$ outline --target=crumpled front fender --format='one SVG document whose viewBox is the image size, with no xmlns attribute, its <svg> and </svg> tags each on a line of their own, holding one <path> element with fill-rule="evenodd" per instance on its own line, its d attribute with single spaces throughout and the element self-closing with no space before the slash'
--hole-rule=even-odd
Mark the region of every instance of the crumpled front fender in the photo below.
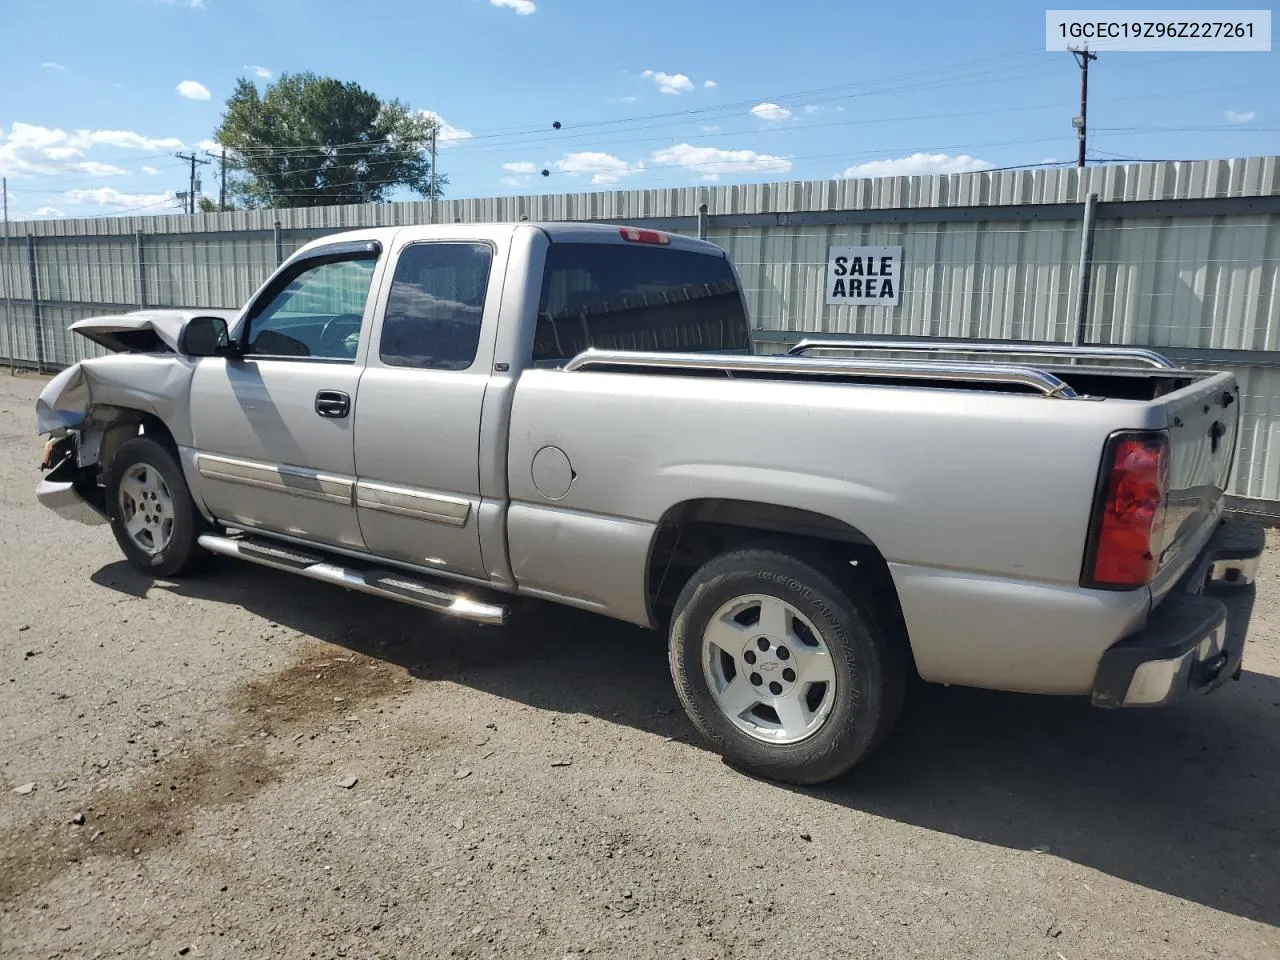
<svg viewBox="0 0 1280 960">
<path fill-rule="evenodd" d="M 82 368 L 84 363 L 77 363 L 61 372 L 50 381 L 42 391 L 36 403 L 36 435 L 43 435 L 79 426 L 83 422 L 90 403 L 90 391 Z"/>
<path fill-rule="evenodd" d="M 81 427 L 90 415 L 97 419 L 98 410 L 110 411 L 104 420 L 115 419 L 121 409 L 154 415 L 164 424 L 179 445 L 190 445 L 189 389 L 196 363 L 195 359 L 173 355 L 135 354 L 113 354 L 80 362 L 62 372 L 45 387 L 36 403 L 37 434 L 43 434 Z"/>
</svg>

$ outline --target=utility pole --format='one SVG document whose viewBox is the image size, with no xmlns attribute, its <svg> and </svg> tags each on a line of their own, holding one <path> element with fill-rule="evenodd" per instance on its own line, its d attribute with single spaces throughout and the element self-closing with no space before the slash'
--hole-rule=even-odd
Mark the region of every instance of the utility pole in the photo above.
<svg viewBox="0 0 1280 960">
<path fill-rule="evenodd" d="M 1080 114 L 1071 121 L 1078 132 L 1078 151 L 1077 168 L 1083 168 L 1086 163 L 1086 136 L 1088 85 L 1088 70 L 1089 62 L 1097 59 L 1097 55 L 1090 52 L 1086 46 L 1082 49 L 1068 48 L 1075 58 L 1081 70 L 1081 81 Z"/>
<path fill-rule="evenodd" d="M 14 346 L 14 336 L 12 322 L 12 309 L 11 305 L 9 227 L 7 178 L 3 178 L 0 182 L 0 190 L 3 194 L 3 220 L 4 232 L 3 243 L 4 265 L 4 288 L 6 335 L 9 356 L 11 375 L 15 372 L 16 350 Z"/>
<path fill-rule="evenodd" d="M 430 143 L 431 165 L 430 181 L 431 195 L 431 199 L 433 203 L 438 199 L 437 158 L 437 144 L 438 122 L 432 129 Z"/>
<path fill-rule="evenodd" d="M 220 155 L 215 156 L 212 152 L 207 154 L 212 161 L 217 161 L 220 165 L 220 178 L 219 199 L 218 208 L 219 212 L 225 212 L 226 208 L 226 189 L 227 181 L 226 152 L 225 147 L 220 149 Z"/>
<path fill-rule="evenodd" d="M 174 155 L 179 159 L 190 162 L 190 175 L 188 201 L 188 213 L 192 214 L 196 213 L 196 204 L 197 184 L 196 175 L 197 165 L 207 165 L 210 161 L 201 159 L 193 152 L 189 155 L 185 155 L 179 152 Z"/>
</svg>

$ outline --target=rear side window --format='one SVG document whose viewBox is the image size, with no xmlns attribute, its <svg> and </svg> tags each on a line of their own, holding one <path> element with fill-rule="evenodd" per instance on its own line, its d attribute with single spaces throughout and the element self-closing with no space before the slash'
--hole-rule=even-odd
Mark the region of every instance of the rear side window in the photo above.
<svg viewBox="0 0 1280 960">
<path fill-rule="evenodd" d="M 478 347 L 484 303 L 492 259 L 492 247 L 482 243 L 426 243 L 409 246 L 400 253 L 383 321 L 379 355 L 389 365 L 448 370 L 464 370 L 474 362 Z"/>
<path fill-rule="evenodd" d="M 708 352 L 748 350 L 747 322 L 740 293 L 729 262 L 721 257 L 662 247 L 615 244 L 552 243 L 548 252 L 534 345 L 534 363 L 562 362 L 589 348 L 646 351 Z"/>
</svg>

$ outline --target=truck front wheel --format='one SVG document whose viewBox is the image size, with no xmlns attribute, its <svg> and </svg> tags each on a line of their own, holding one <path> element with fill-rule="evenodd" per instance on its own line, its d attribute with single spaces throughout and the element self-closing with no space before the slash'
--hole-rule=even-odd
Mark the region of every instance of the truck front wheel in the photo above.
<svg viewBox="0 0 1280 960">
<path fill-rule="evenodd" d="M 104 483 L 107 504 L 115 537 L 130 564 L 142 572 L 161 577 L 176 576 L 193 571 L 208 556 L 196 541 L 207 525 L 195 505 L 178 462 L 168 448 L 150 437 L 137 436 L 121 444 L 111 461 Z"/>
<path fill-rule="evenodd" d="M 908 671 L 904 639 L 889 637 L 854 589 L 841 588 L 821 563 L 772 549 L 741 549 L 714 558 L 696 572 L 679 596 L 669 638 L 670 665 L 677 692 L 694 726 L 729 763 L 768 779 L 810 785 L 837 777 L 855 765 L 885 737 L 900 711 Z"/>
</svg>

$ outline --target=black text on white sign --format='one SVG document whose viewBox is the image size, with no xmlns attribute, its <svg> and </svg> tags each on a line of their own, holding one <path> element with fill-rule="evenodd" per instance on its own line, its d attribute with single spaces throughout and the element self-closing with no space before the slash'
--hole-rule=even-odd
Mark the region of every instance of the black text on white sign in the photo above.
<svg viewBox="0 0 1280 960">
<path fill-rule="evenodd" d="M 828 305 L 856 305 L 893 306 L 899 303 L 902 253 L 902 247 L 830 247 L 828 256 L 826 287 Z"/>
</svg>

